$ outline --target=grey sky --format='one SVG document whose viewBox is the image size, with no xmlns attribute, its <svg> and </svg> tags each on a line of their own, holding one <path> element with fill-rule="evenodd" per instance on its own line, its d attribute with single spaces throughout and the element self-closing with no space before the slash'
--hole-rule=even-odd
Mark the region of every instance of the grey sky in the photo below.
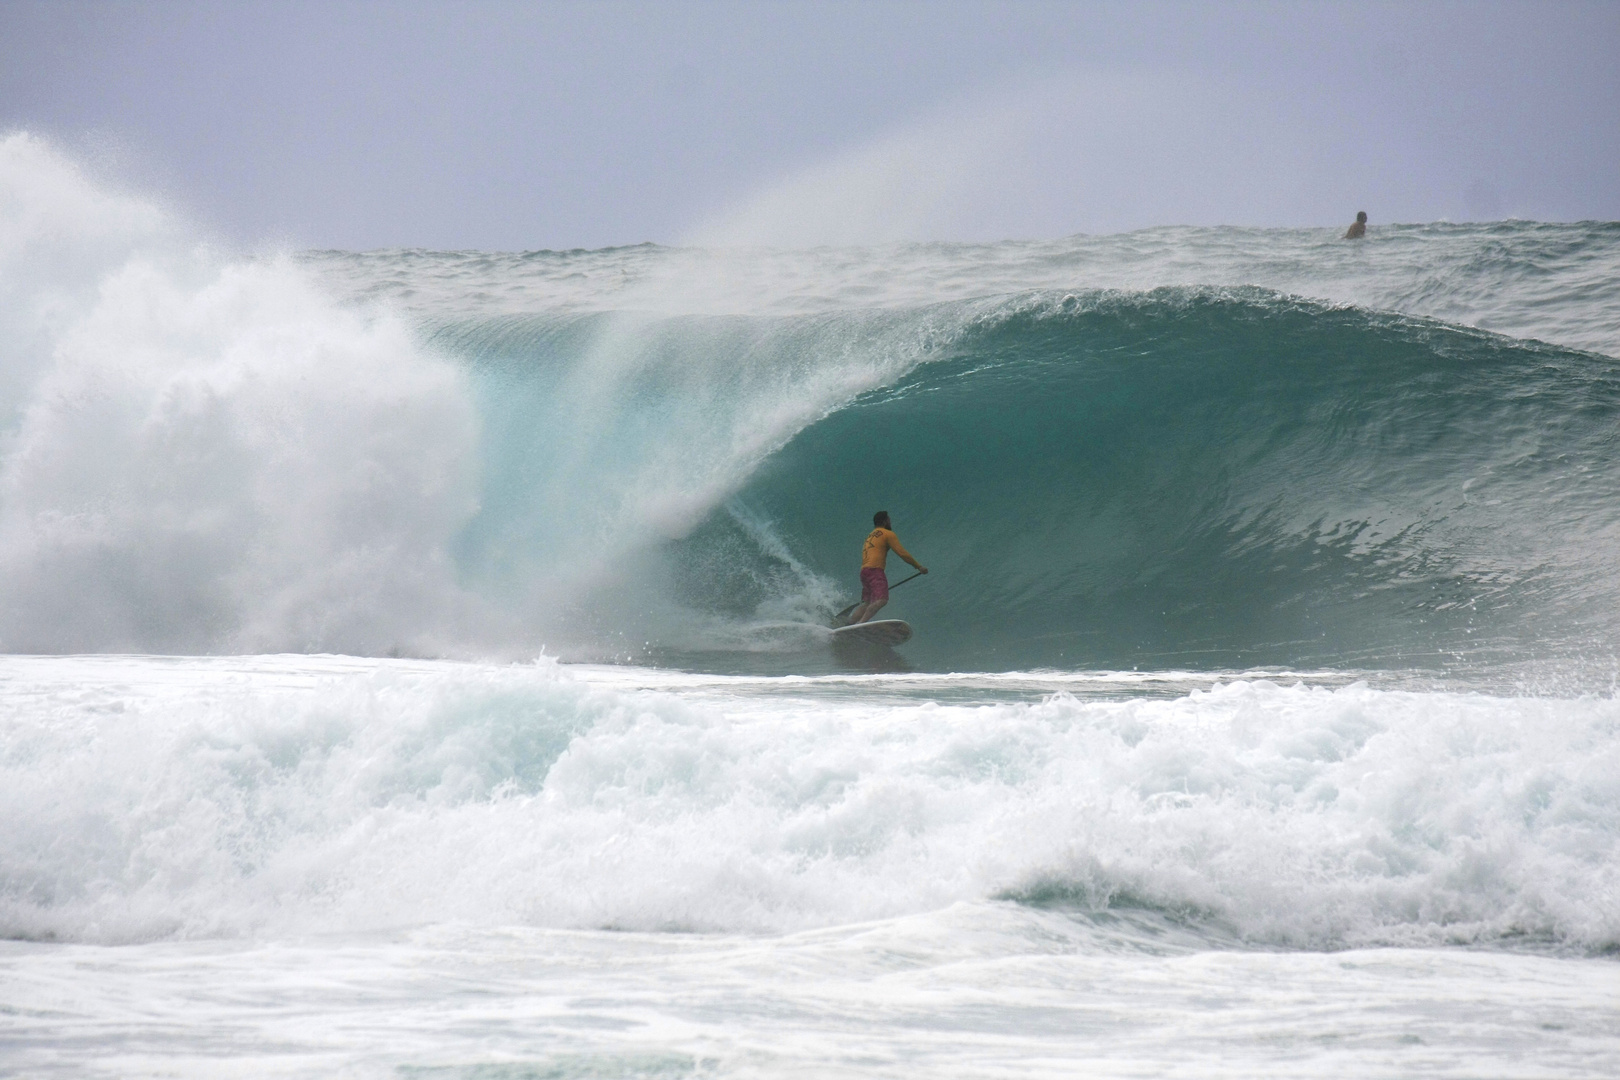
<svg viewBox="0 0 1620 1080">
<path fill-rule="evenodd" d="M 338 247 L 561 248 L 705 237 L 799 243 L 869 239 L 1045 237 L 1165 224 L 1342 224 L 1363 208 L 1378 222 L 1515 217 L 1620 219 L 1620 3 L 1566 4 L 605 3 L 0 3 L 0 128 L 36 130 L 239 241 Z"/>
</svg>

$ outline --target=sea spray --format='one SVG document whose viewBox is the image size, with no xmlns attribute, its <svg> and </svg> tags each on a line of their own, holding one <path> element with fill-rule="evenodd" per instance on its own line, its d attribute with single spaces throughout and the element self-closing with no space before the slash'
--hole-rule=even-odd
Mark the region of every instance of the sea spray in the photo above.
<svg viewBox="0 0 1620 1080">
<path fill-rule="evenodd" d="M 460 369 L 422 351 L 401 319 L 339 307 L 285 257 L 234 262 L 212 254 L 143 202 L 97 193 L 71 167 L 25 135 L 0 145 L 11 208 L 0 292 L 9 339 L 0 484 L 0 646 L 10 651 L 338 649 L 361 653 L 428 648 L 474 609 L 455 584 L 447 544 L 476 508 L 476 424 Z M 56 179 L 48 185 L 20 183 L 42 169 Z"/>
</svg>

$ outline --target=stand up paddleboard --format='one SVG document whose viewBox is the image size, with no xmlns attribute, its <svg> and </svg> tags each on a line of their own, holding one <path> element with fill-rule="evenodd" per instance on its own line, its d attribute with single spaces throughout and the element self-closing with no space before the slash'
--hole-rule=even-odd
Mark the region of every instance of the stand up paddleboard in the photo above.
<svg viewBox="0 0 1620 1080">
<path fill-rule="evenodd" d="M 871 621 L 839 627 L 833 630 L 831 636 L 834 642 L 857 642 L 876 645 L 893 646 L 904 643 L 912 637 L 912 629 L 909 624 L 901 620 L 888 619 Z"/>
</svg>

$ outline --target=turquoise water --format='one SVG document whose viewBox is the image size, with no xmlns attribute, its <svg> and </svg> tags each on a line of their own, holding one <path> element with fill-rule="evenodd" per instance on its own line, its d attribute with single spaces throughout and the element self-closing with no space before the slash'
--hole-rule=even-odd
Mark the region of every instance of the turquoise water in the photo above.
<svg viewBox="0 0 1620 1080">
<path fill-rule="evenodd" d="M 846 545 L 839 507 L 889 505 L 936 573 L 902 596 L 905 611 L 930 630 L 907 655 L 942 670 L 977 668 L 1294 665 L 1469 667 L 1555 655 L 1611 639 L 1615 581 L 1610 569 L 1620 477 L 1610 466 L 1620 408 L 1620 378 L 1607 358 L 1409 319 L 1327 307 L 1257 290 L 1161 290 L 1145 294 L 1031 299 L 1025 309 L 975 327 L 942 358 L 866 395 L 800 433 L 749 479 L 736 501 L 770 520 L 812 566 L 835 567 Z M 716 514 L 689 544 L 700 549 L 728 524 Z"/>
<path fill-rule="evenodd" d="M 484 425 L 479 509 L 455 547 L 463 578 L 488 595 L 516 596 L 567 569 L 572 617 L 551 635 L 567 655 L 606 656 L 736 670 L 797 670 L 825 648 L 807 629 L 853 594 L 852 555 L 872 509 L 888 508 L 937 574 L 903 593 L 895 609 L 928 629 L 905 654 L 907 664 L 938 670 L 1269 664 L 1441 669 L 1486 678 L 1506 666 L 1538 662 L 1606 687 L 1616 599 L 1609 561 L 1620 503 L 1611 457 L 1617 405 L 1613 360 L 1584 346 L 1611 344 L 1616 230 L 1607 224 L 1394 227 L 1360 248 L 1299 231 L 1188 230 L 1000 248 L 939 245 L 837 253 L 711 253 L 648 248 L 510 257 L 391 253 L 311 256 L 323 271 L 388 285 L 413 305 L 430 341 L 469 370 Z M 592 297 L 628 310 L 588 311 L 566 268 L 603 277 L 611 265 L 642 281 Z M 447 320 L 442 293 L 457 276 L 489 311 Z M 1526 323 L 1522 338 L 1442 321 L 1428 310 L 1470 315 L 1478 326 Z M 1380 285 L 1405 311 L 1343 303 Z M 998 291 L 965 296 L 977 267 Z M 1275 286 L 1220 284 L 1248 273 Z M 1277 287 L 1322 286 L 1319 300 Z M 695 265 L 725 282 L 687 280 Z"/>
</svg>

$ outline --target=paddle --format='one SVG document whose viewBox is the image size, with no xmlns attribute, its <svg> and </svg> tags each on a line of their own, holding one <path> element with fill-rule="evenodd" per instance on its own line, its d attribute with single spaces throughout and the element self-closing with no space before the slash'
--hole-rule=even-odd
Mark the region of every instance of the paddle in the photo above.
<svg viewBox="0 0 1620 1080">
<path fill-rule="evenodd" d="M 835 627 L 843 625 L 843 621 L 861 602 L 857 601 L 839 612 L 834 617 Z M 919 571 L 888 587 L 892 590 L 922 575 L 924 571 Z"/>
</svg>

